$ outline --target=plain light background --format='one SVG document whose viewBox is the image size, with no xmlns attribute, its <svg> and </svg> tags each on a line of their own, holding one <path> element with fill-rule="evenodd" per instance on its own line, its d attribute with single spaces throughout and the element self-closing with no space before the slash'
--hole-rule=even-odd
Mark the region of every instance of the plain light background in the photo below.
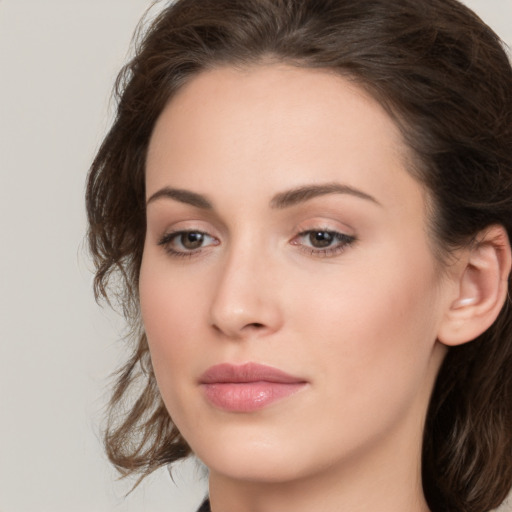
<svg viewBox="0 0 512 512">
<path fill-rule="evenodd" d="M 108 375 L 122 361 L 121 321 L 113 314 L 96 306 L 92 297 L 90 265 L 84 251 L 85 216 L 83 195 L 86 172 L 111 119 L 110 91 L 117 72 L 127 58 L 131 36 L 137 22 L 151 2 L 147 0 L 0 0 L 0 512 L 85 512 L 194 511 L 207 489 L 194 463 L 188 463 L 177 469 L 174 484 L 164 468 L 125 498 L 130 483 L 116 481 L 116 475 L 105 459 L 98 434 L 107 393 Z M 512 0 L 465 0 L 468 4 L 512 46 Z"/>
</svg>

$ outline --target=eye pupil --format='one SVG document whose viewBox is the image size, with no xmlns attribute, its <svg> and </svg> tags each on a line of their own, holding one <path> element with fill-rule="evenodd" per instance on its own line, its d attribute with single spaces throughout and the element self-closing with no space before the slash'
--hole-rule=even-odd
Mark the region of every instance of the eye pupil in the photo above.
<svg viewBox="0 0 512 512">
<path fill-rule="evenodd" d="M 180 240 L 183 246 L 188 249 L 195 249 L 199 248 L 203 244 L 204 238 L 204 234 L 197 232 L 188 232 L 181 235 Z"/>
<path fill-rule="evenodd" d="M 333 235 L 326 231 L 317 231 L 313 232 L 309 235 L 311 246 L 318 248 L 326 247 L 332 244 L 333 239 Z"/>
</svg>

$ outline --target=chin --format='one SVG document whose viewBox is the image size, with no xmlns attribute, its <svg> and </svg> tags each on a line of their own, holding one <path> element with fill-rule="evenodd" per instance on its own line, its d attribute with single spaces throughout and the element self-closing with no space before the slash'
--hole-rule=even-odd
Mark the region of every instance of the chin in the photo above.
<svg viewBox="0 0 512 512">
<path fill-rule="evenodd" d="M 231 479 L 250 482 L 269 483 L 282 483 L 300 478 L 304 470 L 301 465 L 303 449 L 299 446 L 288 446 L 282 441 L 276 441 L 262 438 L 250 440 L 246 439 L 237 439 L 232 435 L 230 441 L 222 442 L 217 438 L 213 443 L 211 439 L 204 444 L 200 443 L 194 453 L 209 469 L 211 473 L 215 473 Z M 195 448 L 193 442 L 191 447 Z"/>
<path fill-rule="evenodd" d="M 278 451 L 270 455 L 261 453 L 254 456 L 246 456 L 238 454 L 228 455 L 218 457 L 211 461 L 203 461 L 209 469 L 211 473 L 216 473 L 232 480 L 242 481 L 263 484 L 280 484 L 295 481 L 302 476 L 301 472 L 296 464 L 291 463 L 284 458 Z"/>
</svg>

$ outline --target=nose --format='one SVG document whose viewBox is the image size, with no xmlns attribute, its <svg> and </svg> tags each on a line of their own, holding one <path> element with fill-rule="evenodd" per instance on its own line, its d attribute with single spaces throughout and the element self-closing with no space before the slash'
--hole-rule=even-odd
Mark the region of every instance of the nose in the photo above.
<svg viewBox="0 0 512 512">
<path fill-rule="evenodd" d="M 224 336 L 237 340 L 248 338 L 259 337 L 271 334 L 279 330 L 282 324 L 282 316 L 280 308 L 279 291 L 275 285 L 275 273 L 269 263 L 269 259 L 264 257 L 258 250 L 234 251 L 226 256 L 226 260 L 219 272 L 217 284 L 211 304 L 210 315 L 212 327 Z"/>
</svg>

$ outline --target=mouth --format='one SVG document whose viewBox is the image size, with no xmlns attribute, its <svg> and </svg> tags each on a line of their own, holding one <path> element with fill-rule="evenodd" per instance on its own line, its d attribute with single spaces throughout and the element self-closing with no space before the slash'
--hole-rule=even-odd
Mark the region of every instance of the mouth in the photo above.
<svg viewBox="0 0 512 512">
<path fill-rule="evenodd" d="M 294 394 L 306 386 L 307 382 L 303 379 L 286 373 L 281 370 L 268 366 L 255 363 L 249 363 L 242 365 L 235 365 L 224 363 L 211 367 L 202 374 L 199 383 L 207 400 L 214 406 L 223 410 L 233 412 L 253 412 L 264 408 L 275 402 L 286 398 Z"/>
</svg>

